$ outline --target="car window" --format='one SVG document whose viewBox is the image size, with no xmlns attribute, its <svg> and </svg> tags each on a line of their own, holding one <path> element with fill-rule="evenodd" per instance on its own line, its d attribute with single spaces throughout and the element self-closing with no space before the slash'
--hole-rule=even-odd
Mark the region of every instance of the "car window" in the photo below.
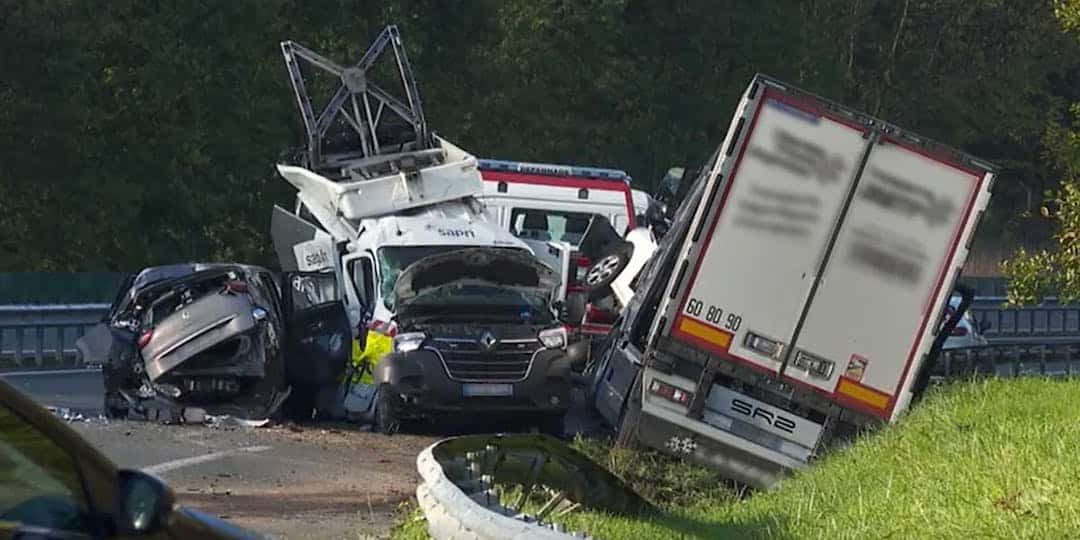
<svg viewBox="0 0 1080 540">
<path fill-rule="evenodd" d="M 518 238 L 546 241 L 564 241 L 576 246 L 583 236 L 594 214 L 588 213 L 553 211 L 533 209 L 514 208 L 511 213 L 510 232 Z"/>
<path fill-rule="evenodd" d="M 86 500 L 75 461 L 64 449 L 4 405 L 0 405 L 0 523 L 11 523 L 67 531 L 87 531 L 89 526 Z"/>
</svg>

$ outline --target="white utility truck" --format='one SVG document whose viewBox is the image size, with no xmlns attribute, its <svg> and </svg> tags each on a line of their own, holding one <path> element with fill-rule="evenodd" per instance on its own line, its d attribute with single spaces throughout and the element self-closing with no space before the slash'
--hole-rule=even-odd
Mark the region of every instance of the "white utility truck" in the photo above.
<svg viewBox="0 0 1080 540">
<path fill-rule="evenodd" d="M 492 218 L 478 198 L 485 192 L 476 157 L 428 131 L 415 81 L 396 26 L 389 26 L 381 33 L 356 66 L 343 67 L 292 41 L 280 44 L 306 132 L 306 144 L 299 164 L 278 164 L 278 172 L 298 191 L 294 209 L 274 208 L 271 226 L 273 241 L 283 270 L 332 272 L 356 333 L 369 329 L 393 336 L 394 284 L 402 270 L 425 256 L 466 248 L 495 247 L 531 252 L 530 248 Z M 306 87 L 315 79 L 302 69 L 329 71 L 340 86 L 321 113 L 317 115 Z M 389 84 L 371 78 L 384 51 L 397 63 L 391 71 L 401 77 Z"/>
<path fill-rule="evenodd" d="M 280 44 L 308 139 L 297 163 L 277 165 L 278 172 L 297 190 L 295 209 L 274 208 L 271 223 L 272 237 L 282 270 L 320 273 L 336 287 L 334 297 L 343 300 L 357 340 L 370 346 L 378 335 L 393 337 L 386 355 L 377 346 L 363 351 L 380 357 L 360 364 L 348 381 L 334 391 L 319 393 L 312 408 L 330 417 L 372 421 L 380 431 L 392 434 L 403 420 L 503 411 L 540 415 L 542 424 L 561 431 L 562 417 L 570 405 L 570 370 L 585 360 L 583 350 L 567 332 L 561 312 L 566 290 L 526 243 L 497 221 L 481 200 L 485 190 L 476 157 L 428 131 L 416 86 L 397 28 L 388 25 L 356 65 L 344 68 L 290 40 Z M 331 72 L 338 89 L 322 112 L 316 116 L 306 87 L 314 81 L 302 68 Z M 378 70 L 379 57 L 393 59 L 392 69 Z M 375 76 L 391 72 L 393 87 Z"/>
<path fill-rule="evenodd" d="M 710 465 L 730 478 L 760 487 L 773 485 L 785 472 L 803 467 L 837 438 L 874 425 L 896 421 L 910 403 L 917 378 L 932 363 L 947 302 L 968 253 L 969 245 L 989 198 L 995 169 L 989 164 L 902 129 L 759 74 L 746 89 L 723 144 L 698 179 L 700 198 L 686 200 L 693 217 L 664 238 L 676 243 L 663 247 L 649 264 L 670 265 L 668 270 L 647 269 L 635 300 L 654 303 L 632 311 L 648 315 L 637 322 L 638 341 L 627 331 L 613 338 L 597 380 L 599 401 L 618 395 L 625 399 L 618 417 L 620 436 Z M 609 381 L 624 381 L 625 392 Z"/>
</svg>

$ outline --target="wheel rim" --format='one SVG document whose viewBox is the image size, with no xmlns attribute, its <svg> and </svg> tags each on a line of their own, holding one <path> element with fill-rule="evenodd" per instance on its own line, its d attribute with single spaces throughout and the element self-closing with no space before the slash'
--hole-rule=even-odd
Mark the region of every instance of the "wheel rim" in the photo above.
<svg viewBox="0 0 1080 540">
<path fill-rule="evenodd" d="M 590 285 L 595 285 L 604 281 L 611 277 L 620 264 L 620 258 L 615 255 L 609 255 L 592 267 L 586 275 L 585 281 Z"/>
</svg>

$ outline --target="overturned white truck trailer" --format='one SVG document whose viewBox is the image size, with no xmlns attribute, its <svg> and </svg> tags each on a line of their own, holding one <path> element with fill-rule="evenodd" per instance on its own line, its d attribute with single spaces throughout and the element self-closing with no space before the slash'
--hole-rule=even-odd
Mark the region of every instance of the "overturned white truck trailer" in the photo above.
<svg viewBox="0 0 1080 540">
<path fill-rule="evenodd" d="M 659 271 L 644 302 L 656 302 L 646 339 L 637 344 L 640 357 L 627 359 L 628 341 L 616 339 L 613 348 L 623 359 L 605 366 L 607 380 L 632 380 L 621 416 L 620 435 L 715 467 L 732 478 L 757 486 L 770 486 L 787 471 L 802 467 L 837 437 L 876 424 L 895 421 L 911 402 L 913 385 L 928 362 L 950 292 L 966 258 L 972 236 L 990 196 L 993 166 L 914 134 L 763 76 L 757 76 L 746 89 L 724 143 L 698 181 L 705 183 L 695 213 L 655 264 L 670 264 L 670 271 Z"/>
</svg>

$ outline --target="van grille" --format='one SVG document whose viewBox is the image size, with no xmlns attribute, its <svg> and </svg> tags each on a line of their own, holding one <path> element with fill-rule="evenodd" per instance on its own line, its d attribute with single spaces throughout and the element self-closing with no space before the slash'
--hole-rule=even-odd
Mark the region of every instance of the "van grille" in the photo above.
<svg viewBox="0 0 1080 540">
<path fill-rule="evenodd" d="M 534 356 L 541 345 L 535 340 L 513 340 L 498 343 L 493 350 L 483 350 L 475 339 L 434 339 L 435 350 L 439 355 L 450 378 L 457 381 L 468 382 L 513 382 L 525 379 L 528 373 Z"/>
</svg>

